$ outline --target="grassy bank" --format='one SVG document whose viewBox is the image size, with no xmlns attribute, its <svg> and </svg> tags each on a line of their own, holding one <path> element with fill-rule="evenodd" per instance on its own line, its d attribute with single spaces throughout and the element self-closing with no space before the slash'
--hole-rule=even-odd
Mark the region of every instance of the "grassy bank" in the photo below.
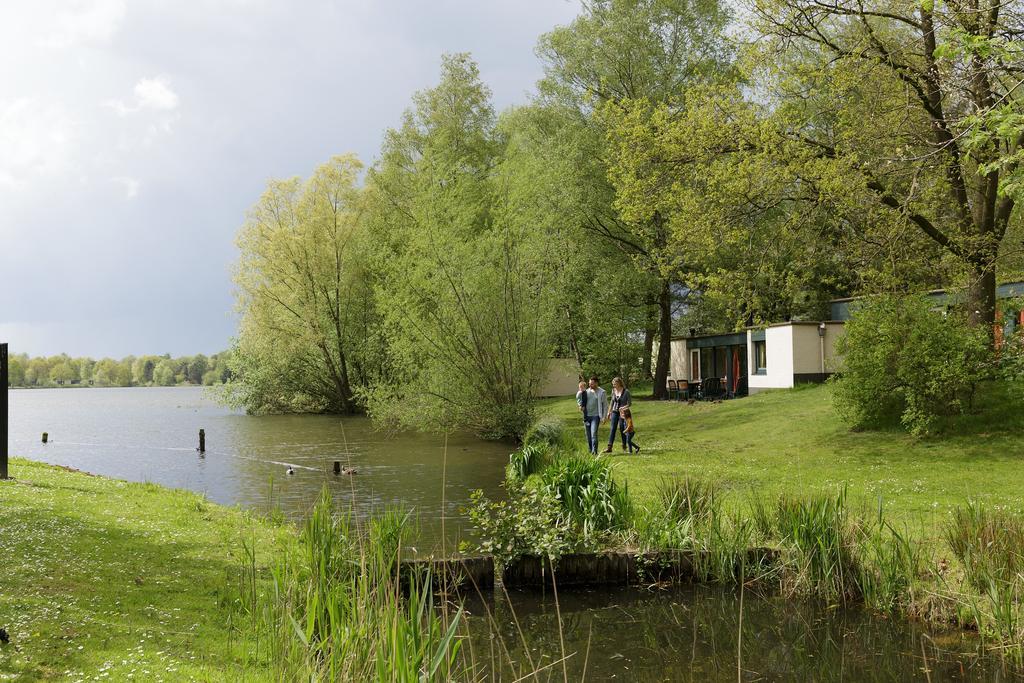
<svg viewBox="0 0 1024 683">
<path fill-rule="evenodd" d="M 687 476 L 712 481 L 725 491 L 742 494 L 729 497 L 738 506 L 751 490 L 767 496 L 822 494 L 833 495 L 846 487 L 850 506 L 876 509 L 880 497 L 888 519 L 929 533 L 958 506 L 974 499 L 988 508 L 1024 512 L 1024 490 L 1020 486 L 1020 469 L 1024 462 L 1024 411 L 1015 411 L 996 387 L 980 398 L 987 409 L 983 416 L 969 415 L 948 424 L 945 435 L 921 440 L 898 431 L 852 432 L 831 408 L 828 387 L 813 386 L 790 391 L 769 392 L 733 401 L 692 404 L 662 401 L 636 401 L 633 412 L 642 455 L 626 456 L 615 446 L 616 473 L 637 500 L 648 500 L 662 479 Z M 542 411 L 561 418 L 582 445 L 585 439 L 572 398 L 547 403 Z M 602 425 L 601 438 L 606 443 L 609 427 Z"/>
<path fill-rule="evenodd" d="M 248 630 L 231 628 L 230 587 L 241 561 L 243 538 L 258 548 L 257 564 L 265 566 L 275 546 L 290 532 L 254 518 L 243 512 L 210 504 L 197 494 L 97 477 L 15 458 L 11 463 L 12 480 L 0 482 L 0 626 L 10 633 L 10 643 L 0 645 L 0 680 L 166 680 L 270 680 L 269 670 Z"/>
</svg>

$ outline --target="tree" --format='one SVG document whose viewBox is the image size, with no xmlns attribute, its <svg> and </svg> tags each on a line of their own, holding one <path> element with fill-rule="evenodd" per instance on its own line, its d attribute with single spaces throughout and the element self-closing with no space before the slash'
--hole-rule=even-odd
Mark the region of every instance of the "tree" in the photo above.
<svg viewBox="0 0 1024 683">
<path fill-rule="evenodd" d="M 758 67 L 767 77 L 763 85 L 776 104 L 777 129 L 789 140 L 799 143 L 812 162 L 805 165 L 811 183 L 829 195 L 866 196 L 939 247 L 967 272 L 970 319 L 991 326 L 995 317 L 997 259 L 1016 207 L 1015 195 L 1005 183 L 1019 174 L 1024 126 L 1018 127 L 1022 98 L 1019 52 L 1012 47 L 1024 31 L 1024 19 L 1016 4 L 992 0 L 968 3 L 912 3 L 895 0 L 859 2 L 820 2 L 816 0 L 753 0 L 757 28 L 763 35 Z"/>
<path fill-rule="evenodd" d="M 145 386 L 150 384 L 154 381 L 153 374 L 156 366 L 160 359 L 158 356 L 140 356 L 132 362 L 131 376 L 133 384 L 140 386 Z"/>
<path fill-rule="evenodd" d="M 357 394 L 375 372 L 379 343 L 379 330 L 363 251 L 369 236 L 365 234 L 361 193 L 355 184 L 362 165 L 353 155 L 337 156 L 318 168 L 309 180 L 272 181 L 258 202 L 250 211 L 237 239 L 241 254 L 234 277 L 238 290 L 238 306 L 242 314 L 239 336 L 232 351 L 232 369 L 236 376 L 230 395 L 234 402 L 254 412 L 302 409 L 350 413 L 360 408 Z"/>
<path fill-rule="evenodd" d="M 547 243 L 511 196 L 510 179 L 501 172 L 502 144 L 487 88 L 480 82 L 477 66 L 465 55 L 444 56 L 438 86 L 417 94 L 399 129 L 387 131 L 381 160 L 368 177 L 372 201 L 371 223 L 380 243 L 375 262 L 380 274 L 376 294 L 387 332 L 388 369 L 374 385 L 370 394 L 371 415 L 416 428 L 466 428 L 490 437 L 521 436 L 530 421 L 536 389 L 551 352 L 550 325 L 551 258 Z"/>
<path fill-rule="evenodd" d="M 156 365 L 153 372 L 153 383 L 158 386 L 173 386 L 175 383 L 175 374 L 174 365 L 171 360 L 162 358 Z"/>
<path fill-rule="evenodd" d="M 8 380 L 8 386 L 23 386 L 25 383 L 25 373 L 26 357 L 17 355 L 9 355 Z"/>
<path fill-rule="evenodd" d="M 842 239 L 851 218 L 833 206 L 824 206 L 818 197 L 803 199 L 808 192 L 802 168 L 775 141 L 762 109 L 744 100 L 741 82 L 693 88 L 655 107 L 645 100 L 627 100 L 602 109 L 609 140 L 609 175 L 616 191 L 615 205 L 623 219 L 642 225 L 656 215 L 664 222 L 671 245 L 688 264 L 690 292 L 686 326 L 718 331 L 760 323 L 803 318 L 823 318 L 830 298 L 848 293 L 858 269 L 861 273 L 878 260 L 877 254 L 865 260 Z"/>
<path fill-rule="evenodd" d="M 586 5 L 582 14 L 569 25 L 542 36 L 538 51 L 545 64 L 545 77 L 540 86 L 543 98 L 575 111 L 581 135 L 586 136 L 594 152 L 586 182 L 593 187 L 607 186 L 608 156 L 603 146 L 606 134 L 601 117 L 595 115 L 594 107 L 614 107 L 625 101 L 642 100 L 655 104 L 669 100 L 687 87 L 720 79 L 729 69 L 730 53 L 723 32 L 729 13 L 715 0 L 603 0 Z M 658 355 L 653 376 L 655 397 L 665 397 L 669 367 L 675 284 L 683 280 L 692 266 L 673 239 L 664 216 L 655 210 L 637 221 L 628 220 L 615 210 L 612 191 L 591 193 L 597 201 L 583 208 L 583 226 L 597 239 L 606 240 L 631 258 L 636 269 L 652 278 L 655 287 L 651 295 L 657 310 Z"/>
<path fill-rule="evenodd" d="M 188 360 L 186 372 L 188 382 L 194 384 L 203 384 L 203 376 L 207 371 L 209 364 L 208 358 L 202 354 L 197 354 Z"/>
<path fill-rule="evenodd" d="M 75 369 L 72 365 L 69 358 L 65 357 L 56 357 L 50 371 L 50 380 L 59 385 L 69 384 L 74 379 L 76 374 Z"/>
</svg>

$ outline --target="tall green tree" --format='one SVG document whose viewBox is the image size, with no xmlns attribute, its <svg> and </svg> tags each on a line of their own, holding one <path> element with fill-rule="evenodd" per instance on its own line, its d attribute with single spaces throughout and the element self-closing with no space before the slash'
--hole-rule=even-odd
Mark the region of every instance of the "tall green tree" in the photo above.
<svg viewBox="0 0 1024 683">
<path fill-rule="evenodd" d="M 658 351 L 653 378 L 655 397 L 665 396 L 676 286 L 685 280 L 692 266 L 674 240 L 664 215 L 655 210 L 639 220 L 629 220 L 616 210 L 607 177 L 610 162 L 605 146 L 606 130 L 595 109 L 643 99 L 653 105 L 669 101 L 685 88 L 720 79 L 729 70 L 730 50 L 723 34 L 730 14 L 717 0 L 604 0 L 586 4 L 580 16 L 569 25 L 554 30 L 541 38 L 538 52 L 545 66 L 545 76 L 540 85 L 542 97 L 576 113 L 580 135 L 589 137 L 588 145 L 594 150 L 583 182 L 599 191 L 588 193 L 594 201 L 585 207 L 582 225 L 595 238 L 606 241 L 630 257 L 636 269 L 653 280 L 652 298 L 656 306 Z"/>
<path fill-rule="evenodd" d="M 357 180 L 363 165 L 352 155 L 337 156 L 318 168 L 309 180 L 272 181 L 249 215 L 237 238 L 241 254 L 235 273 L 241 319 L 239 334 L 230 357 L 235 380 L 229 391 L 229 400 L 254 412 L 301 410 L 352 412 L 361 409 L 357 393 L 374 374 L 379 346 L 377 317 L 366 269 L 363 203 Z"/>
<path fill-rule="evenodd" d="M 466 54 L 444 56 L 439 85 L 417 94 L 400 127 L 387 132 L 381 159 L 368 176 L 374 211 L 371 222 L 379 248 L 375 261 L 380 272 L 376 296 L 387 325 L 388 369 L 370 391 L 370 411 L 379 418 L 418 428 L 465 428 L 490 437 L 520 436 L 529 424 L 537 388 L 552 350 L 549 337 L 551 284 L 548 245 L 524 211 L 526 207 L 512 200 L 511 182 L 501 167 L 504 142 L 497 132 L 489 91 L 480 80 L 478 68 Z"/>
<path fill-rule="evenodd" d="M 814 0 L 754 0 L 751 7 L 759 34 L 758 66 L 765 95 L 774 101 L 778 130 L 789 140 L 801 144 L 810 181 L 829 196 L 853 196 L 869 210 L 873 206 L 894 214 L 893 226 L 908 225 L 945 252 L 963 271 L 969 286 L 969 312 L 974 322 L 994 322 L 997 261 L 1016 211 L 1016 195 L 1006 181 L 1018 177 L 1024 128 L 1019 126 L 1024 92 L 1021 88 L 1020 41 L 1024 26 L 1020 3 L 995 0 L 943 3 L 876 0 L 853 2 L 818 2 Z"/>
</svg>

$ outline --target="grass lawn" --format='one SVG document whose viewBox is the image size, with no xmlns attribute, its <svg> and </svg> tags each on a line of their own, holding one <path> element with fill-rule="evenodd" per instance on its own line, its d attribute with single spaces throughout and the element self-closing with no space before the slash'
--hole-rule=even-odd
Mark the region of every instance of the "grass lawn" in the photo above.
<svg viewBox="0 0 1024 683">
<path fill-rule="evenodd" d="M 963 416 L 947 424 L 943 437 L 915 438 L 899 431 L 851 431 L 834 412 L 826 385 L 770 392 L 716 404 L 634 400 L 636 439 L 643 449 L 641 456 L 626 456 L 615 446 L 616 470 L 637 500 L 648 498 L 664 478 L 689 476 L 718 483 L 726 490 L 731 506 L 741 506 L 751 491 L 774 497 L 781 493 L 804 495 L 836 492 L 847 486 L 850 503 L 876 510 L 880 497 L 888 519 L 908 525 L 932 538 L 951 509 L 970 500 L 1014 512 L 1024 512 L 1024 413 L 1005 400 L 1005 386 L 993 385 L 979 402 L 985 409 L 981 414 Z M 584 445 L 586 440 L 573 398 L 548 402 L 542 410 L 565 420 Z M 608 425 L 601 425 L 602 450 L 607 441 Z"/>
<path fill-rule="evenodd" d="M 194 493 L 91 476 L 25 460 L 11 459 L 11 475 L 17 479 L 0 482 L 0 626 L 10 633 L 10 644 L 0 644 L 0 681 L 19 680 L 264 680 L 265 664 L 253 659 L 254 644 L 228 627 L 231 580 L 240 566 L 242 537 L 254 540 L 264 562 L 284 530 L 235 510 L 213 505 Z"/>
</svg>

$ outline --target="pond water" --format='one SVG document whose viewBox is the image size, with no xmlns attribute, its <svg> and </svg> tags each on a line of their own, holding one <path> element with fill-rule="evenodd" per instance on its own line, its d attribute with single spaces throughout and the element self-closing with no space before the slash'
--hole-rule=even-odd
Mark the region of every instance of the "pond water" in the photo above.
<svg viewBox="0 0 1024 683">
<path fill-rule="evenodd" d="M 266 511 L 274 504 L 293 520 L 302 518 L 326 484 L 339 504 L 361 516 L 391 506 L 412 510 L 420 525 L 419 544 L 438 545 L 443 507 L 446 539 L 467 536 L 468 524 L 462 512 L 472 490 L 481 488 L 490 496 L 498 496 L 511 444 L 486 442 L 465 434 L 444 436 L 407 433 L 386 434 L 374 430 L 367 418 L 326 416 L 248 416 L 217 404 L 199 387 L 109 388 L 15 390 L 10 392 L 11 454 L 130 481 L 149 482 L 201 492 L 214 502 Z M 334 460 L 358 472 L 350 476 L 332 474 Z M 198 430 L 205 429 L 206 453 L 197 454 Z M 43 431 L 49 434 L 49 444 L 40 443 Z M 285 474 L 290 463 L 295 475 Z"/>
<path fill-rule="evenodd" d="M 1021 681 L 1021 672 L 984 649 L 978 638 L 961 631 L 937 633 L 901 619 L 888 619 L 857 609 L 843 609 L 812 601 L 794 601 L 775 596 L 746 594 L 742 606 L 737 591 L 719 586 L 685 585 L 670 589 L 559 590 L 557 610 L 553 595 L 533 592 L 496 592 L 495 599 L 469 601 L 470 658 L 489 679 L 514 680 L 531 671 L 543 668 L 539 680 L 563 681 L 563 651 L 569 681 L 605 681 L 858 681 Z"/>
</svg>

